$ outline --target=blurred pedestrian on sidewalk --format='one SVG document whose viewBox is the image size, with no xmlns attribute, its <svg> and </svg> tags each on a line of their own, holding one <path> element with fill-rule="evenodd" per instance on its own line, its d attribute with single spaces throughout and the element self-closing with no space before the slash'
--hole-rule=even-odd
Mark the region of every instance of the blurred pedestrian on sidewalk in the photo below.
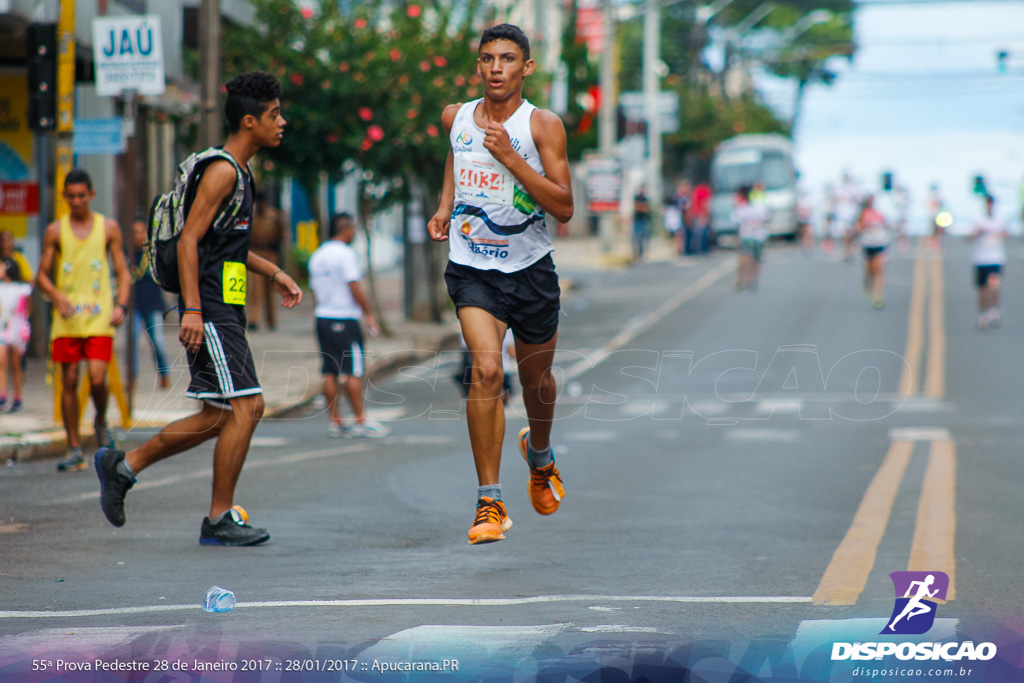
<svg viewBox="0 0 1024 683">
<path fill-rule="evenodd" d="M 31 311 L 32 269 L 22 254 L 15 250 L 13 235 L 10 231 L 1 231 L 0 236 L 0 411 L 16 412 L 22 409 L 23 361 L 31 331 L 29 319 Z M 8 407 L 8 370 L 13 383 L 13 397 Z"/>
<path fill-rule="evenodd" d="M 553 249 L 545 214 L 567 223 L 574 211 L 564 126 L 556 114 L 536 108 L 521 97 L 525 78 L 535 71 L 528 39 L 518 27 L 504 24 L 485 29 L 479 44 L 477 70 L 483 81 L 484 98 L 445 107 L 441 118 L 452 147 L 446 161 L 440 205 L 427 227 L 435 241 L 450 241 L 450 261 L 444 276 L 473 360 L 473 381 L 467 403 L 467 419 L 478 480 L 476 516 L 467 536 L 471 544 L 499 541 L 513 524 L 504 507 L 499 479 L 506 418 L 501 400 L 503 375 L 501 345 L 507 327 L 514 333 L 521 388 L 529 426 L 519 431 L 518 444 L 530 470 L 529 495 L 537 513 L 554 514 L 564 493 L 550 444 L 557 389 L 551 368 L 556 345 L 561 292 L 551 256 Z"/>
<path fill-rule="evenodd" d="M 288 309 L 300 303 L 303 294 L 297 284 L 279 268 L 249 251 L 255 190 L 248 163 L 261 148 L 279 146 L 286 123 L 281 114 L 279 81 L 267 72 L 247 72 L 228 82 L 225 109 L 230 134 L 219 155 L 204 167 L 177 243 L 181 295 L 177 302 L 182 324 L 179 339 L 187 352 L 191 381 L 185 396 L 203 401 L 199 412 L 171 423 L 142 445 L 126 453 L 115 449 L 100 449 L 94 458 L 100 483 L 100 503 L 107 520 L 117 528 L 125 524 L 124 500 L 138 473 L 153 464 L 215 438 L 212 494 L 208 516 L 201 523 L 199 542 L 203 545 L 244 546 L 259 544 L 269 539 L 268 531 L 248 525 L 248 515 L 234 504 L 235 488 L 248 452 L 251 437 L 263 415 L 264 401 L 246 335 L 244 296 L 247 270 L 272 280 Z M 236 208 L 232 223 L 224 231 L 211 228 L 225 212 Z M 240 179 L 244 181 L 244 193 L 237 207 L 236 190 Z"/>
<path fill-rule="evenodd" d="M 80 361 L 86 361 L 95 413 L 94 430 L 99 446 L 113 447 L 114 442 L 106 421 L 108 399 L 107 372 L 112 353 L 115 330 L 124 320 L 131 291 L 130 274 L 124 256 L 120 226 L 115 221 L 91 210 L 90 204 L 96 194 L 90 176 L 82 169 L 74 169 L 66 176 L 63 194 L 71 213 L 46 228 L 36 285 L 53 304 L 53 322 L 51 328 L 52 361 L 60 364 L 62 385 L 61 410 L 68 446 L 68 456 L 57 465 L 58 471 L 75 471 L 88 469 L 83 453 L 79 425 L 81 413 L 77 391 Z M 115 306 L 107 256 L 113 263 L 117 279 L 117 302 Z"/>
<path fill-rule="evenodd" d="M 710 248 L 713 237 L 711 230 L 711 204 L 712 194 L 710 186 L 705 182 L 701 182 L 694 187 L 691 193 L 690 208 L 690 218 L 692 246 L 693 253 L 704 255 L 710 254 Z"/>
<path fill-rule="evenodd" d="M 132 376 L 136 382 L 139 374 L 140 339 L 144 330 L 151 346 L 158 373 L 158 380 L 161 390 L 169 387 L 169 364 L 165 338 L 163 316 L 167 309 L 162 287 L 150 276 L 150 265 L 144 250 L 147 237 L 147 225 L 141 221 L 137 221 L 133 224 L 135 245 L 132 269 L 134 303 L 133 332 Z"/>
<path fill-rule="evenodd" d="M 283 222 L 279 211 L 268 204 L 263 192 L 257 192 L 252 224 L 252 239 L 250 247 L 251 252 L 279 267 L 282 262 L 282 250 L 284 234 Z M 261 318 L 265 316 L 267 329 L 274 332 L 277 325 L 277 313 L 272 288 L 265 278 L 259 277 L 253 279 L 252 288 L 247 297 L 247 311 L 248 329 L 251 331 L 260 330 Z"/>
<path fill-rule="evenodd" d="M 380 334 L 369 301 L 362 287 L 358 255 L 350 246 L 356 235 L 356 225 L 350 213 L 340 213 L 331 218 L 331 237 L 314 252 L 309 260 L 310 285 L 316 298 L 315 327 L 322 358 L 322 373 L 330 419 L 329 432 L 330 436 L 367 437 L 384 437 L 391 431 L 379 422 L 364 415 L 363 378 L 365 374 L 364 341 L 361 318 L 371 338 Z M 352 410 L 354 419 L 351 424 L 344 424 L 338 398 L 339 387 L 343 389 Z"/>
<path fill-rule="evenodd" d="M 633 257 L 634 263 L 642 260 L 645 252 L 647 243 L 650 237 L 651 210 L 645 189 L 642 185 L 634 197 L 633 228 L 632 237 Z"/>
</svg>

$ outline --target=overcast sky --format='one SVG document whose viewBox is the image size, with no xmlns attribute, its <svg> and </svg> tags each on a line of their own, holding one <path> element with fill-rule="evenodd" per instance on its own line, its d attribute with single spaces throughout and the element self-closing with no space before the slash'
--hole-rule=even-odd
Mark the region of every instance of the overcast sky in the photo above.
<svg viewBox="0 0 1024 683">
<path fill-rule="evenodd" d="M 855 32 L 859 48 L 852 65 L 844 58 L 831 60 L 829 66 L 840 74 L 834 86 L 813 86 L 807 91 L 795 134 L 800 168 L 807 187 L 817 196 L 826 182 L 835 182 L 844 170 L 850 170 L 865 188 L 878 191 L 881 173 L 891 170 L 910 189 L 917 229 L 923 229 L 925 199 L 930 183 L 937 182 L 958 223 L 973 222 L 981 207 L 971 194 L 974 175 L 984 175 L 989 190 L 998 197 L 1000 214 L 1019 218 L 1024 177 L 1024 1 L 990 0 L 943 1 L 901 0 L 872 0 L 856 9 Z M 791 113 L 792 88 L 761 79 L 766 95 L 782 112 Z M 996 51 L 1009 50 L 1005 74 L 997 70 Z"/>
</svg>

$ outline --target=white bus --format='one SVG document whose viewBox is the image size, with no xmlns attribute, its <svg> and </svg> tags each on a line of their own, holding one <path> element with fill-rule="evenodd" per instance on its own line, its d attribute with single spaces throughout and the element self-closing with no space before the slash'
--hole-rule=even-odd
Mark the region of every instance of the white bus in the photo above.
<svg viewBox="0 0 1024 683">
<path fill-rule="evenodd" d="M 768 230 L 769 236 L 780 236 L 795 239 L 797 235 L 797 180 L 791 141 L 779 134 L 753 134 L 740 136 L 721 142 L 716 148 L 711 167 L 711 225 L 719 245 L 736 245 L 738 227 L 732 219 L 736 193 L 742 186 L 760 184 L 764 190 L 764 202 L 769 211 Z"/>
</svg>

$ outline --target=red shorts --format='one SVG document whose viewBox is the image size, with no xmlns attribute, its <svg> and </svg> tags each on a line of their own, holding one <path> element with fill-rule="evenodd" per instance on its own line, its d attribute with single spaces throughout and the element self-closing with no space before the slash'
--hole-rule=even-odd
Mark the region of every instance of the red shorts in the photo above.
<svg viewBox="0 0 1024 683">
<path fill-rule="evenodd" d="M 52 341 L 51 357 L 54 362 L 63 363 L 76 363 L 84 359 L 109 362 L 112 354 L 113 344 L 113 337 L 90 337 L 86 338 L 57 338 Z"/>
</svg>

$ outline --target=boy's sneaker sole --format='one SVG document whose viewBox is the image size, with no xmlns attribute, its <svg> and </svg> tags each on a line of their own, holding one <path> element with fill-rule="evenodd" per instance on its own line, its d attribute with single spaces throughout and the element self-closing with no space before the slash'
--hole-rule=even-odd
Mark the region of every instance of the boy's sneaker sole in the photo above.
<svg viewBox="0 0 1024 683">
<path fill-rule="evenodd" d="M 125 523 L 124 502 L 127 491 L 131 489 L 136 480 L 129 480 L 123 475 L 117 471 L 118 464 L 125 458 L 125 452 L 106 448 L 100 448 L 94 456 L 94 464 L 100 484 L 100 500 L 101 508 L 107 520 L 116 527 L 122 527 Z"/>
</svg>

